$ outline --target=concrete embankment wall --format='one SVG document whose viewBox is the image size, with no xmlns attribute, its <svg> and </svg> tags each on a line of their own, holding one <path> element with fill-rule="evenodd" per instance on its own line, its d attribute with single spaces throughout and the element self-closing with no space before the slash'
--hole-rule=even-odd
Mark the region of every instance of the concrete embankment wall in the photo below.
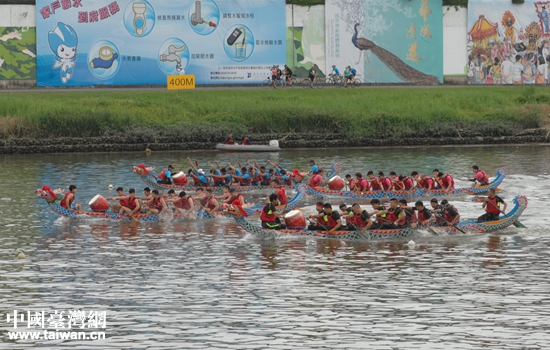
<svg viewBox="0 0 550 350">
<path fill-rule="evenodd" d="M 339 134 L 293 134 L 289 135 L 277 134 L 259 134 L 251 135 L 253 140 L 259 144 L 266 144 L 271 140 L 281 140 L 280 145 L 282 149 L 299 148 L 325 148 L 382 146 L 386 147 L 397 146 L 417 146 L 497 144 L 543 143 L 548 141 L 550 130 L 544 129 L 535 129 L 522 132 L 514 136 L 484 137 L 477 135 L 459 135 L 452 137 L 430 138 L 419 134 L 416 138 L 398 139 L 391 138 L 369 139 L 365 138 L 351 139 Z M 201 134 L 196 140 L 173 137 L 155 137 L 154 141 L 136 137 L 109 137 L 75 138 L 35 139 L 17 139 L 5 140 L 0 145 L 0 154 L 51 153 L 94 152 L 114 152 L 129 151 L 142 152 L 147 148 L 153 151 L 176 150 L 214 149 L 219 140 L 203 139 Z"/>
</svg>

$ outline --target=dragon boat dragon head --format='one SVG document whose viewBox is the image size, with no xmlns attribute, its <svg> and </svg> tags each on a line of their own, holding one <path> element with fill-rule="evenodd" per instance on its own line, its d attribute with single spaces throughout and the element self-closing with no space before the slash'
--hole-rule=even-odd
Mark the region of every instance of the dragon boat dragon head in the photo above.
<svg viewBox="0 0 550 350">
<path fill-rule="evenodd" d="M 37 196 L 45 200 L 49 203 L 54 203 L 56 199 L 57 201 L 57 195 L 66 192 L 62 189 L 60 189 L 52 190 L 49 186 L 43 185 L 42 188 L 36 189 L 35 191 Z"/>
<path fill-rule="evenodd" d="M 132 168 L 133 172 L 139 175 L 140 176 L 144 177 L 150 174 L 150 172 L 154 170 L 156 168 L 154 167 L 147 167 L 143 164 L 138 164 L 140 165 L 134 166 Z"/>
</svg>

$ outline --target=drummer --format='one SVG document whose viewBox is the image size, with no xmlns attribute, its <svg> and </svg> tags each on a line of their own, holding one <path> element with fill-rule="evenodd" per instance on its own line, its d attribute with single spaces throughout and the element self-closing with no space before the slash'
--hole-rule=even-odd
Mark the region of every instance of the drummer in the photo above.
<svg viewBox="0 0 550 350">
<path fill-rule="evenodd" d="M 75 195 L 77 191 L 77 187 L 74 185 L 70 185 L 69 187 L 69 191 L 66 193 L 61 201 L 60 206 L 70 211 L 82 211 L 82 207 L 81 204 L 77 204 L 73 203 L 75 199 Z"/>
<path fill-rule="evenodd" d="M 345 177 L 347 186 L 349 187 L 349 191 L 355 191 L 357 182 L 356 180 L 352 178 L 351 174 L 346 174 Z"/>
<path fill-rule="evenodd" d="M 278 203 L 279 199 L 278 194 L 272 193 L 269 197 L 269 202 L 262 208 L 260 216 L 262 228 L 273 229 L 277 230 L 282 229 L 286 229 L 286 225 L 281 223 L 280 219 L 285 214 L 276 211 L 276 207 Z"/>
<path fill-rule="evenodd" d="M 135 214 L 140 212 L 141 207 L 138 199 L 135 194 L 135 190 L 136 189 L 132 188 L 128 190 L 129 194 L 130 195 L 128 195 L 124 205 L 122 205 L 119 212 L 119 216 L 125 213 L 130 217 L 134 217 Z"/>
<path fill-rule="evenodd" d="M 230 191 L 230 196 L 224 202 L 224 203 L 233 205 L 242 206 L 247 203 L 244 197 L 243 194 L 239 193 L 234 187 Z"/>
</svg>

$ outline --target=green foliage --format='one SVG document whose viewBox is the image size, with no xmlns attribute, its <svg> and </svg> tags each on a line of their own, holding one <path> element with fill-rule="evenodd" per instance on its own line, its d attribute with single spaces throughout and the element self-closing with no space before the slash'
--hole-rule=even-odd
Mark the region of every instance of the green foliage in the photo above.
<svg viewBox="0 0 550 350">
<path fill-rule="evenodd" d="M 512 0 L 512 3 L 515 4 L 522 4 L 526 1 L 522 0 Z"/>
<path fill-rule="evenodd" d="M 292 4 L 302 6 L 306 6 L 323 5 L 325 4 L 325 0 L 286 0 L 287 5 L 288 4 Z"/>
<path fill-rule="evenodd" d="M 457 9 L 460 7 L 467 8 L 468 6 L 468 0 L 443 0 L 443 6 L 453 6 Z"/>
<path fill-rule="evenodd" d="M 39 138 L 107 136 L 127 135 L 140 139 L 161 136 L 175 136 L 185 140 L 218 140 L 231 131 L 236 137 L 249 133 L 337 133 L 353 139 L 374 138 L 456 137 L 462 134 L 485 136 L 498 136 L 513 135 L 523 129 L 540 127 L 547 113 L 550 100 L 550 91 L 544 88 L 520 86 L 516 87 L 384 88 L 332 89 L 246 89 L 216 90 L 208 89 L 182 92 L 156 91 L 123 91 L 19 92 L 0 93 L 0 138 L 20 137 Z"/>
</svg>

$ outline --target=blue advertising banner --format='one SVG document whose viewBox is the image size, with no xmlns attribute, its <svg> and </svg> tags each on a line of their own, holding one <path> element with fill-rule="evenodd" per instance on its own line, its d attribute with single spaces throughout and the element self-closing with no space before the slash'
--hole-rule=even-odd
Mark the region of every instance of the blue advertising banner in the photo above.
<svg viewBox="0 0 550 350">
<path fill-rule="evenodd" d="M 195 1 L 151 0 L 36 0 L 37 26 L 37 86 L 137 85 L 166 84 L 167 75 L 195 74 L 197 84 L 259 83 L 269 75 L 269 68 L 275 64 L 284 64 L 286 56 L 285 0 L 199 0 Z"/>
</svg>

